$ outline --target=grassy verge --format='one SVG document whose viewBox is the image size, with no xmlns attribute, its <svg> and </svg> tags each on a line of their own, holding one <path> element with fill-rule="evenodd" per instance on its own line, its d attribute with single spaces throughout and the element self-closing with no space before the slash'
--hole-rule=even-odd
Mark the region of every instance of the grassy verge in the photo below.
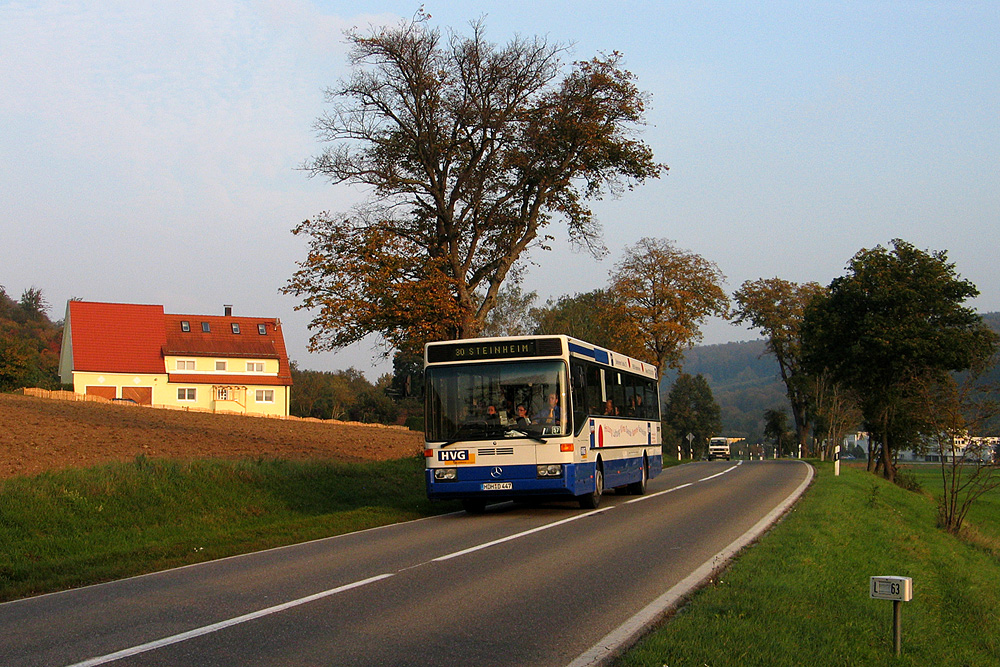
<svg viewBox="0 0 1000 667">
<path fill-rule="evenodd" d="M 424 494 L 422 457 L 362 465 L 321 462 L 302 463 L 277 460 L 179 462 L 138 457 L 134 462 L 9 479 L 0 483 L 0 601 L 142 573 L 220 557 L 374 527 L 456 509 L 456 503 L 430 503 Z"/>
<path fill-rule="evenodd" d="M 831 464 L 819 466 L 814 486 L 783 522 L 744 554 L 710 586 L 695 594 L 682 610 L 617 662 L 618 667 L 696 665 L 811 665 L 996 665 L 1000 650 L 1000 561 L 994 555 L 936 529 L 936 503 L 929 496 L 908 492 L 880 480 L 862 470 L 844 467 L 841 477 L 833 477 Z M 891 603 L 869 599 L 868 584 L 870 575 L 912 576 L 914 583 L 914 600 L 903 605 L 903 656 L 892 656 Z"/>
<path fill-rule="evenodd" d="M 983 496 L 972 505 L 968 517 L 968 526 L 965 530 L 967 539 L 991 551 L 996 556 L 1000 557 L 1000 489 L 996 489 Z M 913 476 L 923 491 L 937 500 L 943 496 L 941 469 L 939 464 L 908 465 L 903 469 Z M 967 469 L 964 475 L 970 474 Z"/>
</svg>

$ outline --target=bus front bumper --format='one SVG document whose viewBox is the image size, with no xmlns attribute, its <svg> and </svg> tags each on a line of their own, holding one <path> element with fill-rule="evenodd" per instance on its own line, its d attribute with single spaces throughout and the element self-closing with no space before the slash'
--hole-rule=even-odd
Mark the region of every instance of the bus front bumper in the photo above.
<svg viewBox="0 0 1000 667">
<path fill-rule="evenodd" d="M 456 476 L 455 480 L 443 481 L 435 480 L 434 471 L 441 468 L 429 468 L 424 471 L 428 497 L 435 500 L 479 498 L 488 500 L 500 500 L 525 497 L 562 496 L 569 497 L 581 495 L 593 489 L 595 464 L 561 464 L 562 474 L 558 476 L 539 476 L 537 465 L 473 466 L 454 466 Z"/>
</svg>

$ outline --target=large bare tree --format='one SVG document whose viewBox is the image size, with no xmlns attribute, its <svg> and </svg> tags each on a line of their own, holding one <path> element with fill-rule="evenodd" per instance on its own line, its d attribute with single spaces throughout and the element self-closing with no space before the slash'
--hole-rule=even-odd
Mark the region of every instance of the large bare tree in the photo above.
<svg viewBox="0 0 1000 667">
<path fill-rule="evenodd" d="M 570 239 L 599 255 L 603 252 L 600 228 L 586 202 L 607 193 L 616 194 L 666 170 L 636 134 L 644 121 L 645 98 L 617 52 L 565 67 L 560 58 L 565 48 L 541 38 L 515 38 L 502 47 L 486 40 L 482 21 L 471 23 L 471 35 L 442 34 L 422 15 L 393 27 L 348 33 L 352 74 L 326 92 L 330 110 L 317 121 L 319 136 L 329 146 L 304 166 L 313 175 L 365 188 L 369 199 L 348 214 L 322 214 L 297 226 L 293 232 L 309 239 L 308 255 L 283 290 L 302 298 L 301 308 L 313 310 L 311 349 L 340 348 L 374 332 L 398 349 L 427 339 L 474 336 L 480 332 L 505 282 L 523 268 L 522 255 L 531 247 L 544 247 L 551 237 L 546 230 L 555 219 L 565 219 Z"/>
</svg>

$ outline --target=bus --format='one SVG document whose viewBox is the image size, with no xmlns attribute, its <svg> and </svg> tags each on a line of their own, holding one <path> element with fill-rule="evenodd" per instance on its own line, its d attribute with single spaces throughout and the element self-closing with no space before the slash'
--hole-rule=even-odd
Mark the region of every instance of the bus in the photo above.
<svg viewBox="0 0 1000 667">
<path fill-rule="evenodd" d="M 523 499 L 575 499 L 584 508 L 597 508 L 605 489 L 644 495 L 648 481 L 662 471 L 661 432 L 657 372 L 654 365 L 563 335 L 470 339 L 428 343 L 424 349 L 425 391 L 425 473 L 429 499 L 458 499 L 468 513 L 481 513 L 490 502 Z"/>
</svg>

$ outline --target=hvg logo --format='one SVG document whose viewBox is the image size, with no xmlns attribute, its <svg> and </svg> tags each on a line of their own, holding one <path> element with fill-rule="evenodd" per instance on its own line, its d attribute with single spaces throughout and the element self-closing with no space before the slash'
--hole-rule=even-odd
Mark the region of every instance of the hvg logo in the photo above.
<svg viewBox="0 0 1000 667">
<path fill-rule="evenodd" d="M 442 462 L 457 463 L 471 463 L 475 460 L 468 450 L 438 450 L 438 460 Z"/>
</svg>

